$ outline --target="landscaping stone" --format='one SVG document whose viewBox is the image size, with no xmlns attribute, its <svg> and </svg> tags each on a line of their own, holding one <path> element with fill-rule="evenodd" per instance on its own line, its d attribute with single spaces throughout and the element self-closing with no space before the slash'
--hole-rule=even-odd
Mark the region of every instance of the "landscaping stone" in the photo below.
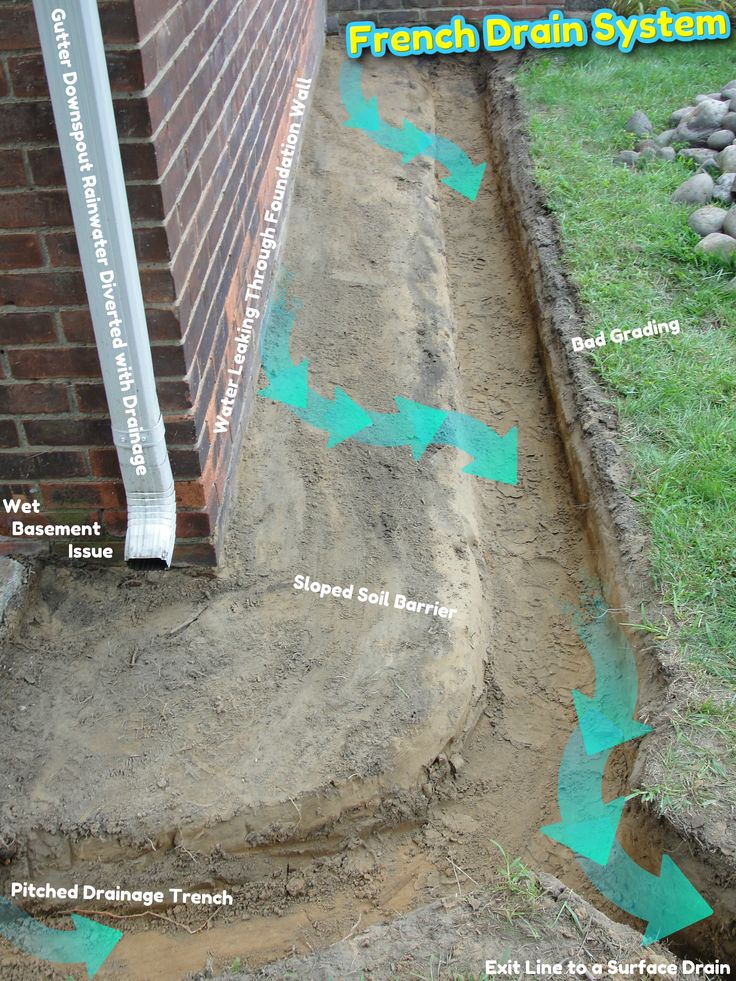
<svg viewBox="0 0 736 981">
<path fill-rule="evenodd" d="M 639 159 L 639 155 L 637 152 L 630 150 L 625 150 L 618 153 L 614 158 L 614 162 L 620 164 L 630 167 L 635 167 Z"/>
<path fill-rule="evenodd" d="M 653 139 L 656 144 L 661 147 L 666 147 L 671 144 L 677 131 L 673 128 L 664 131 Z"/>
<path fill-rule="evenodd" d="M 704 237 L 696 246 L 696 250 L 726 258 L 736 253 L 736 240 L 728 235 L 720 233 L 713 233 Z"/>
<path fill-rule="evenodd" d="M 735 79 L 728 83 L 727 83 L 721 91 L 721 97 L 725 99 L 733 99 L 736 95 L 736 79 Z"/>
<path fill-rule="evenodd" d="M 704 237 L 715 232 L 720 232 L 724 225 L 725 219 L 728 213 L 723 209 L 711 206 L 706 206 L 699 209 L 691 214 L 688 223 L 692 230 L 702 237 Z"/>
<path fill-rule="evenodd" d="M 735 135 L 733 131 L 729 129 L 722 129 L 714 131 L 708 138 L 707 143 L 708 147 L 719 151 L 724 149 L 732 143 Z"/>
<path fill-rule="evenodd" d="M 714 149 L 702 148 L 686 148 L 680 150 L 677 155 L 681 158 L 691 160 L 696 164 L 701 165 L 708 160 L 715 160 L 718 152 Z"/>
<path fill-rule="evenodd" d="M 722 228 L 725 233 L 730 235 L 736 239 L 736 204 L 726 213 Z"/>
<path fill-rule="evenodd" d="M 624 127 L 627 132 L 631 132 L 639 136 L 644 136 L 653 132 L 653 126 L 647 115 L 641 111 L 636 111 L 628 119 Z"/>
<path fill-rule="evenodd" d="M 676 139 L 683 139 L 692 143 L 703 143 L 714 129 L 720 128 L 721 121 L 729 110 L 728 104 L 720 101 L 708 99 L 697 105 L 692 113 L 682 119 L 678 124 L 676 132 Z"/>
<path fill-rule="evenodd" d="M 676 203 L 701 204 L 707 203 L 710 199 L 715 185 L 712 178 L 706 173 L 697 174 L 683 182 L 676 190 L 673 194 L 671 200 Z"/>
<path fill-rule="evenodd" d="M 721 201 L 728 204 L 731 203 L 733 193 L 736 183 L 736 173 L 727 173 L 720 176 L 716 181 L 712 197 L 715 200 Z"/>
<path fill-rule="evenodd" d="M 670 125 L 673 127 L 677 127 L 680 122 L 687 116 L 692 114 L 694 110 L 694 106 L 686 106 L 674 111 L 671 115 L 670 120 Z"/>
<path fill-rule="evenodd" d="M 676 160 L 676 152 L 672 147 L 668 146 L 662 146 L 657 151 L 657 156 L 658 158 L 666 160 L 670 162 Z"/>
<path fill-rule="evenodd" d="M 730 130 L 736 135 L 736 111 L 730 111 L 722 118 L 721 124 L 724 128 Z"/>
<path fill-rule="evenodd" d="M 729 173 L 736 172 L 736 146 L 731 145 L 722 150 L 718 156 L 718 162 L 722 173 Z"/>
</svg>

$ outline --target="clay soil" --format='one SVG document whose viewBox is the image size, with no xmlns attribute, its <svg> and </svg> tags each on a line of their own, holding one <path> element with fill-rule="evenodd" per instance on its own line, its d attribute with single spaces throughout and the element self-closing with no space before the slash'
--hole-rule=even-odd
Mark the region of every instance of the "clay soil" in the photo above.
<svg viewBox="0 0 736 981">
<path fill-rule="evenodd" d="M 43 570 L 25 622 L 2 660 L 4 765 L 1 821 L 9 876 L 42 874 L 56 882 L 161 883 L 231 889 L 236 906 L 217 913 L 181 907 L 150 912 L 102 905 L 125 935 L 98 977 L 134 981 L 178 981 L 210 964 L 210 974 L 237 961 L 251 970 L 292 953 L 307 954 L 423 904 L 484 889 L 495 882 L 507 856 L 558 876 L 579 892 L 587 888 L 568 851 L 539 834 L 540 826 L 557 820 L 556 783 L 561 754 L 575 721 L 570 690 L 592 691 L 593 667 L 566 614 L 599 572 L 573 492 L 507 215 L 490 168 L 474 204 L 450 190 L 426 158 L 407 165 L 342 124 L 337 78 L 342 55 L 336 45 L 326 53 L 303 153 L 284 260 L 301 307 L 291 348 L 295 361 L 308 356 L 315 385 L 328 394 L 337 383 L 363 405 L 389 410 L 395 393 L 472 414 L 500 430 L 519 425 L 519 483 L 513 487 L 462 475 L 457 451 L 434 447 L 416 464 L 406 450 L 343 444 L 333 449 L 280 406 L 258 399 L 246 439 L 225 561 L 217 574 L 175 571 L 162 575 L 56 567 Z M 489 158 L 481 71 L 470 60 L 432 64 L 384 59 L 367 64 L 363 84 L 396 126 L 405 116 L 458 142 L 475 161 Z M 300 572 L 330 581 L 384 584 L 422 598 L 443 597 L 462 610 L 456 626 L 370 609 L 348 608 L 293 592 L 291 581 Z M 2 945 L 2 977 L 11 981 L 84 975 L 37 964 Z"/>
</svg>

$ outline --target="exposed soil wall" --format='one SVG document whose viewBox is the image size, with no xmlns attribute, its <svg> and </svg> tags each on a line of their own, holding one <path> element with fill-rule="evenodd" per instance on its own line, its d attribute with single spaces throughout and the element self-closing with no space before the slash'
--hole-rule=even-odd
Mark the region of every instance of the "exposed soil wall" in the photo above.
<svg viewBox="0 0 736 981">
<path fill-rule="evenodd" d="M 624 490 L 630 485 L 630 469 L 618 439 L 617 417 L 612 401 L 584 357 L 571 353 L 571 338 L 585 333 L 585 315 L 576 288 L 566 273 L 559 229 L 534 178 L 525 108 L 512 80 L 522 61 L 519 55 L 487 62 L 488 101 L 493 159 L 502 194 L 511 218 L 544 356 L 547 377 L 574 486 L 594 548 L 609 607 L 629 613 L 629 622 L 641 622 L 642 604 L 650 620 L 660 620 L 662 609 L 651 579 L 647 535 L 635 506 Z M 640 804 L 627 810 L 622 827 L 624 841 L 644 863 L 657 872 L 660 853 L 667 851 L 716 908 L 715 915 L 682 933 L 685 942 L 711 956 L 714 949 L 724 956 L 736 951 L 736 828 L 718 806 L 686 815 L 656 815 L 652 808 Z M 643 640 L 640 633 L 628 630 L 628 638 L 638 655 L 640 670 L 640 716 L 655 728 L 634 759 L 633 781 L 648 781 L 664 742 L 673 737 L 670 715 L 684 697 L 686 671 L 674 646 Z"/>
</svg>

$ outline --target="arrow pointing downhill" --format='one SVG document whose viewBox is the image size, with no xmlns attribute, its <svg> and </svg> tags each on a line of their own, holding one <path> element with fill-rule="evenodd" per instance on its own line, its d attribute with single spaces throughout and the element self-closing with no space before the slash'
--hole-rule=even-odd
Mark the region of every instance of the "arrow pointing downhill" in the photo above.
<svg viewBox="0 0 736 981">
<path fill-rule="evenodd" d="M 0 896 L 0 931 L 14 946 L 35 957 L 55 963 L 64 964 L 85 963 L 89 979 L 94 977 L 123 936 L 121 932 L 90 919 L 71 914 L 74 930 L 57 931 L 46 927 L 4 898 Z"/>
</svg>

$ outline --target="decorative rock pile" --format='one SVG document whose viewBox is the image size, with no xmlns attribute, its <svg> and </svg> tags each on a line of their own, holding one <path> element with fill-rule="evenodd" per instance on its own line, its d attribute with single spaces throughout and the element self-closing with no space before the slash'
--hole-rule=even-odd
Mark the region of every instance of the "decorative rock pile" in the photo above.
<svg viewBox="0 0 736 981">
<path fill-rule="evenodd" d="M 647 115 L 640 111 L 635 112 L 626 123 L 626 130 L 640 138 L 635 150 L 624 150 L 616 156 L 615 161 L 631 168 L 648 159 L 674 160 L 678 157 L 693 161 L 697 166 L 695 174 L 680 185 L 672 195 L 672 202 L 702 205 L 690 216 L 689 225 L 702 238 L 696 247 L 699 251 L 726 257 L 736 254 L 736 125 L 736 78 L 718 92 L 696 96 L 694 104 L 675 110 L 670 119 L 670 128 L 657 135 Z M 712 200 L 731 208 L 709 204 Z"/>
</svg>

